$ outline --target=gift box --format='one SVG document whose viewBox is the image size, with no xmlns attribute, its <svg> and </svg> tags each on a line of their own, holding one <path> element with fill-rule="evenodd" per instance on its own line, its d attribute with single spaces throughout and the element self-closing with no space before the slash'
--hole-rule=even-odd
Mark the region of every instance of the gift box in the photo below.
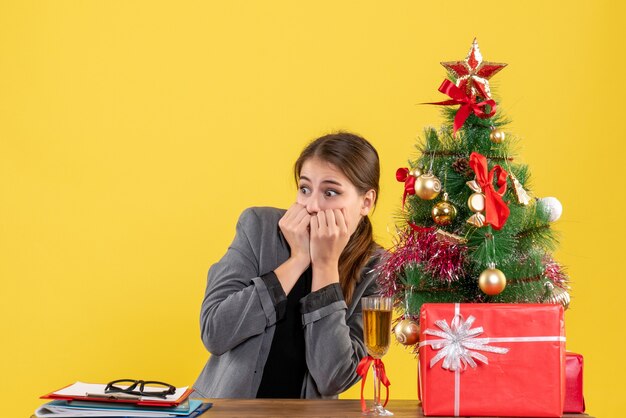
<svg viewBox="0 0 626 418">
<path fill-rule="evenodd" d="M 424 416 L 513 416 L 560 417 L 563 413 L 565 389 L 565 344 L 563 306 L 554 304 L 423 304 L 420 315 L 419 382 Z"/>
<path fill-rule="evenodd" d="M 583 356 L 576 353 L 566 352 L 565 373 L 566 386 L 565 391 L 565 402 L 563 412 L 566 413 L 583 413 L 585 410 L 585 404 L 583 394 Z"/>
</svg>

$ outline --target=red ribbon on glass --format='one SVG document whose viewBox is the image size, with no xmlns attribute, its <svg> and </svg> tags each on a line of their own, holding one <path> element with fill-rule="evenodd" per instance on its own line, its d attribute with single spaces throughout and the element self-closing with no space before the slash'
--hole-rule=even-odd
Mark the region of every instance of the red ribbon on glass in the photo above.
<svg viewBox="0 0 626 418">
<path fill-rule="evenodd" d="M 408 195 L 415 195 L 415 185 L 416 177 L 409 174 L 410 170 L 407 168 L 399 168 L 396 172 L 396 178 L 398 182 L 404 182 L 405 184 L 404 192 L 403 196 L 403 200 L 402 202 L 404 207 L 407 194 Z"/>
<path fill-rule="evenodd" d="M 380 381 L 386 388 L 386 396 L 383 408 L 387 405 L 389 397 L 389 390 L 390 382 L 386 375 L 384 365 L 381 359 L 376 359 L 369 355 L 362 358 L 357 367 L 356 373 L 362 378 L 361 393 L 361 403 L 362 411 L 366 413 L 367 408 L 363 393 L 365 383 L 369 368 L 373 362 L 375 371 L 374 371 L 380 380 Z"/>
<path fill-rule="evenodd" d="M 492 117 L 496 112 L 496 102 L 492 99 L 485 100 L 477 103 L 475 96 L 469 96 L 461 89 L 449 80 L 445 79 L 437 90 L 449 96 L 451 100 L 436 102 L 424 103 L 428 104 L 449 106 L 458 104 L 461 105 L 456 114 L 453 125 L 453 135 L 456 136 L 456 132 L 462 127 L 464 123 L 472 112 L 478 117 L 484 119 Z M 487 113 L 484 109 L 488 104 L 491 110 Z"/>
<path fill-rule="evenodd" d="M 507 203 L 503 201 L 502 197 L 506 191 L 508 174 L 503 168 L 498 165 L 495 166 L 489 171 L 486 157 L 476 152 L 472 152 L 469 163 L 476 176 L 476 181 L 482 189 L 485 199 L 485 212 L 486 224 L 491 225 L 494 229 L 499 230 L 503 227 L 510 213 Z M 495 189 L 493 183 L 494 177 L 496 177 L 498 190 Z"/>
</svg>

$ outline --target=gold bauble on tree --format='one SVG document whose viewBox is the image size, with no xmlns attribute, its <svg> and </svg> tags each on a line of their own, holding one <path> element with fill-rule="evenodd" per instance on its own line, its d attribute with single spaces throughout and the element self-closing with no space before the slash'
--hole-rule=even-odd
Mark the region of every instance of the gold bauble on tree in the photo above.
<svg viewBox="0 0 626 418">
<path fill-rule="evenodd" d="M 441 190 L 441 181 L 435 176 L 431 172 L 427 172 L 429 173 L 422 174 L 416 179 L 414 187 L 415 189 L 415 194 L 422 199 L 427 200 L 431 200 L 436 198 L 439 194 Z"/>
<path fill-rule="evenodd" d="M 409 318 L 405 318 L 400 321 L 395 325 L 394 329 L 394 333 L 398 342 L 404 345 L 413 345 L 419 342 L 419 335 L 420 331 L 419 324 L 415 321 Z"/>
<path fill-rule="evenodd" d="M 490 135 L 490 140 L 494 143 L 499 144 L 503 142 L 504 142 L 506 136 L 504 131 L 501 130 L 497 128 L 492 128 Z"/>
<path fill-rule="evenodd" d="M 437 225 L 444 226 L 450 225 L 456 217 L 457 213 L 456 207 L 448 201 L 448 194 L 444 192 L 443 200 L 435 204 L 432 209 L 431 213 L 433 220 Z"/>
<path fill-rule="evenodd" d="M 492 264 L 490 264 L 489 268 L 485 269 L 479 276 L 479 286 L 483 293 L 490 296 L 494 296 L 499 294 L 505 289 L 506 285 L 506 278 L 504 274 Z"/>
</svg>

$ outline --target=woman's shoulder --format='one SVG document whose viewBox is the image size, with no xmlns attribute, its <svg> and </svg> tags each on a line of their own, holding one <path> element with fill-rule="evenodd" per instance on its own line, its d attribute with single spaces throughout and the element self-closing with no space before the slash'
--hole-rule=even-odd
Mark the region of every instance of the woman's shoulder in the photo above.
<svg viewBox="0 0 626 418">
<path fill-rule="evenodd" d="M 241 214 L 237 226 L 237 233 L 245 237 L 258 260 L 261 260 L 260 268 L 265 272 L 272 270 L 277 266 L 271 264 L 276 262 L 277 256 L 279 260 L 286 260 L 289 256 L 289 250 L 278 225 L 279 221 L 287 210 L 270 207 L 251 207 L 246 209 Z"/>
<path fill-rule="evenodd" d="M 287 210 L 271 207 L 249 207 L 242 212 L 238 221 L 238 229 L 241 228 L 246 234 L 250 238 L 254 237 L 267 236 L 267 234 L 277 234 L 279 230 L 278 223 L 286 211 Z"/>
<path fill-rule="evenodd" d="M 257 222 L 277 223 L 287 210 L 271 207 L 249 207 L 244 210 L 241 214 L 239 218 L 239 222 L 248 223 L 259 223 Z"/>
</svg>

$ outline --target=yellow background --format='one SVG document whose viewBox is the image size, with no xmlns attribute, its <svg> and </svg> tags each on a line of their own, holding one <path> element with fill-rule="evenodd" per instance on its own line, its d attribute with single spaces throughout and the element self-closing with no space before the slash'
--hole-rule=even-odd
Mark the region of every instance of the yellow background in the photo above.
<svg viewBox="0 0 626 418">
<path fill-rule="evenodd" d="M 75 381 L 102 382 L 121 377 L 160 379 L 182 386 L 192 384 L 208 357 L 199 339 L 198 317 L 208 267 L 225 252 L 240 211 L 251 205 L 288 206 L 294 199 L 291 165 L 306 142 L 330 130 L 345 129 L 361 133 L 378 148 L 382 162 L 382 198 L 373 218 L 378 241 L 389 246 L 392 215 L 400 205 L 402 186 L 394 180 L 395 169 L 414 156 L 415 139 L 425 126 L 441 124 L 438 107 L 416 104 L 445 99 L 436 90 L 445 75 L 439 61 L 463 59 L 476 35 L 485 59 L 510 64 L 492 80 L 502 108 L 514 121 L 508 129 L 523 138 L 519 156 L 531 166 L 535 196 L 557 196 L 566 208 L 556 227 L 563 235 L 557 258 L 567 266 L 573 282 L 573 306 L 567 313 L 568 349 L 585 354 L 585 389 L 589 412 L 603 418 L 623 416 L 626 367 L 623 306 L 626 290 L 622 250 L 625 235 L 624 206 L 624 8 L 615 1 L 446 2 L 232 1 L 5 1 L 0 2 L 0 388 L 2 417 L 27 417 L 43 402 L 38 396 Z M 415 361 L 411 353 L 396 345 L 386 358 L 393 398 L 416 398 Z M 359 396 L 356 387 L 343 396 Z"/>
</svg>

